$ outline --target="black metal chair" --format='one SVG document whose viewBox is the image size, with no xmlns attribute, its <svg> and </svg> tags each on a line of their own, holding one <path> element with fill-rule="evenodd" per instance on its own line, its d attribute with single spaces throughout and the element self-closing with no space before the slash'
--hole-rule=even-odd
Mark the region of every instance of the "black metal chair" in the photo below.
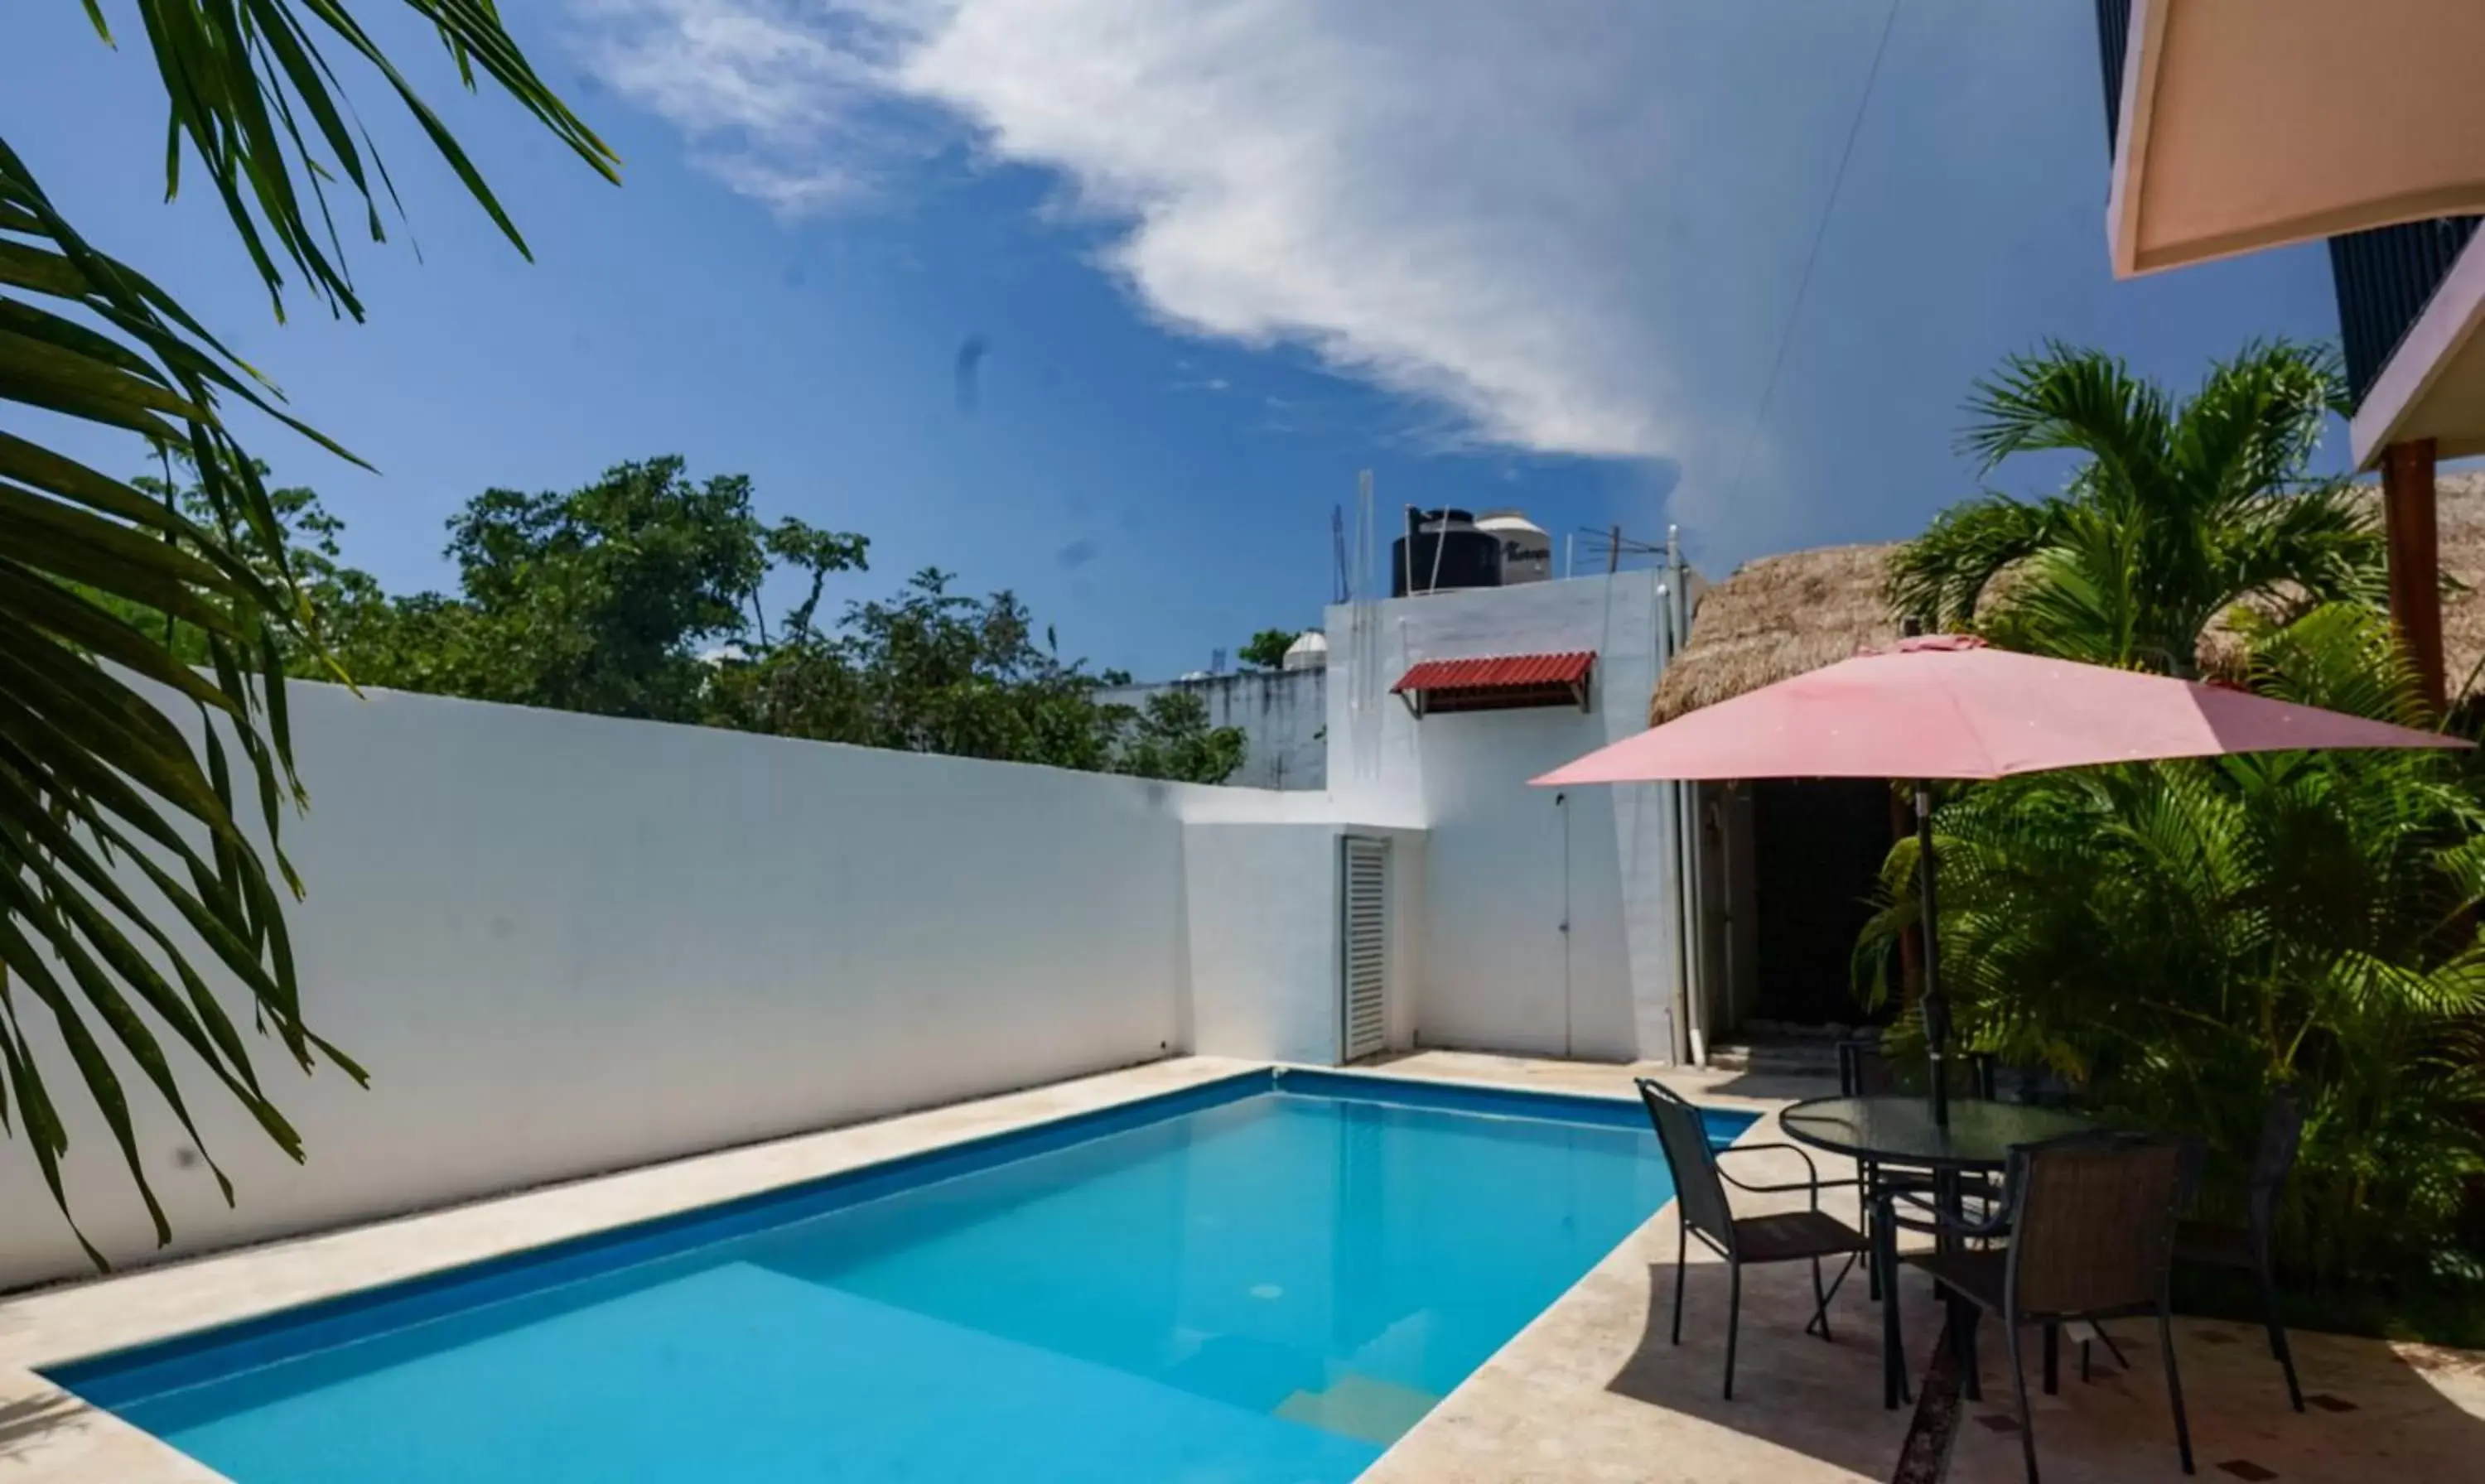
<svg viewBox="0 0 2485 1484">
<path fill-rule="evenodd" d="M 1858 1257 L 1871 1251 L 1864 1232 L 1818 1209 L 1822 1188 L 1857 1183 L 1851 1180 L 1822 1181 L 1810 1154 L 1790 1143 L 1771 1143 L 1716 1149 L 1698 1108 L 1653 1079 L 1640 1079 L 1637 1084 L 1673 1176 L 1679 1226 L 1671 1343 L 1679 1346 L 1688 1241 L 1694 1233 L 1725 1259 L 1729 1272 L 1729 1318 L 1723 1395 L 1732 1400 L 1739 1324 L 1740 1277 L 1743 1265 L 1810 1259 L 1816 1310 L 1805 1331 L 1830 1340 L 1828 1306 Z M 1720 1153 L 1740 1155 L 1763 1150 L 1789 1151 L 1802 1158 L 1812 1174 L 1806 1182 L 1752 1184 L 1726 1174 L 1719 1164 Z M 1809 1191 L 1810 1209 L 1744 1218 L 1734 1218 L 1725 1187 L 1728 1183 L 1755 1195 Z M 1835 1281 L 1824 1281 L 1822 1258 L 1844 1255 Z"/>
<path fill-rule="evenodd" d="M 2021 1348 L 2024 1328 L 2037 1324 L 2044 1332 L 2044 1384 L 2049 1394 L 2058 1387 L 2059 1329 L 2066 1323 L 2145 1314 L 2156 1317 L 2183 1472 L 2195 1471 L 2171 1333 L 2170 1289 L 2176 1213 L 2184 1196 L 2186 1146 L 2171 1137 L 2084 1133 L 2013 1149 L 2005 1176 L 2002 1217 L 1985 1223 L 1936 1215 L 1939 1226 L 1957 1236 L 1984 1236 L 2007 1229 L 2009 1244 L 2000 1251 L 1951 1250 L 1911 1255 L 1904 1261 L 1931 1275 L 1954 1303 L 1972 1306 L 1976 1315 L 1952 1327 L 1970 1397 L 1976 1396 L 1976 1319 L 1988 1309 L 2002 1320 L 2014 1387 L 2027 1478 L 2036 1484 L 2038 1474 Z M 1903 1366 L 1898 1303 L 1884 1303 L 1885 1390 L 1894 1394 Z M 1895 1223 L 1882 1223 L 1874 1255 L 1890 1284 L 1896 1282 Z"/>
<path fill-rule="evenodd" d="M 2241 1228 L 2190 1220 L 2178 1222 L 2175 1237 L 2175 1260 L 2252 1271 L 2256 1277 L 2272 1356 L 2281 1365 L 2292 1409 L 2301 1414 L 2306 1409 L 2286 1332 L 2279 1313 L 2274 1272 L 2275 1229 L 2279 1203 L 2300 1147 L 2305 1114 L 2291 1090 L 2281 1086 L 2269 1099 L 2245 1191 L 2246 1226 Z"/>
<path fill-rule="evenodd" d="M 1840 1092 L 1842 1097 L 1894 1095 L 1909 1091 L 1877 1035 L 1846 1038 L 1836 1044 Z M 1927 1204 L 1934 1184 L 1930 1175 L 1915 1171 L 1893 1173 L 1869 1160 L 1859 1161 L 1859 1227 L 1870 1236 L 1872 1231 L 1876 1198 L 1885 1191 L 1905 1193 L 1911 1207 Z M 1959 1073 L 1953 1071 L 1953 1092 L 1990 1101 L 1995 1093 L 1995 1060 L 1985 1053 L 1969 1053 L 1964 1063 L 1952 1063 L 1953 1068 L 1964 1066 L 1964 1086 L 1959 1085 Z M 1980 1176 L 1968 1176 L 1968 1194 L 1989 1202 L 1998 1193 Z M 1868 1262 L 1868 1292 L 1876 1301 L 1882 1292 L 1879 1267 Z M 1930 1229 L 1901 1214 L 1898 1224 L 1904 1229 Z"/>
<path fill-rule="evenodd" d="M 1848 1037 L 1836 1043 L 1841 1093 L 1847 1096 L 1892 1094 L 1910 1090 L 1897 1063 L 1888 1055 L 1878 1035 Z M 1986 1052 L 1968 1052 L 1951 1062 L 1951 1087 L 1954 1095 L 1968 1095 L 1989 1101 L 1995 1098 L 1998 1085 L 1996 1058 Z"/>
</svg>

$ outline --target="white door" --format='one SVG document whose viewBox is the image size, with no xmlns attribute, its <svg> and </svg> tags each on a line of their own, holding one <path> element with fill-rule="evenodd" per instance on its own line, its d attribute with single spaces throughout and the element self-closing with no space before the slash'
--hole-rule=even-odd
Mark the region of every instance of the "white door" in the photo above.
<svg viewBox="0 0 2485 1484">
<path fill-rule="evenodd" d="M 1388 947 L 1388 843 L 1384 840 L 1348 836 L 1342 842 L 1341 894 L 1341 989 L 1343 1059 L 1351 1062 L 1385 1049 L 1386 969 Z"/>
</svg>

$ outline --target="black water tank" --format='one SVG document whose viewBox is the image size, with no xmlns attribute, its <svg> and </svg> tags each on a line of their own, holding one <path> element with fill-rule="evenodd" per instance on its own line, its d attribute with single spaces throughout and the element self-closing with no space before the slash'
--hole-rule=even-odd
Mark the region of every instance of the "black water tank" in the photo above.
<svg viewBox="0 0 2485 1484">
<path fill-rule="evenodd" d="M 1457 509 L 1414 510 L 1407 511 L 1408 532 L 1393 542 L 1391 553 L 1392 596 L 1500 586 L 1502 549 L 1497 536 L 1477 529 L 1469 511 Z"/>
</svg>

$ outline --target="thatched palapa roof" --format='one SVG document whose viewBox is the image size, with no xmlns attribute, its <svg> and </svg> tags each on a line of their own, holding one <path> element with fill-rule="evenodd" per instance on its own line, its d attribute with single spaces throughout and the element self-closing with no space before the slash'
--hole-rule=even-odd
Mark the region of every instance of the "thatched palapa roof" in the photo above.
<svg viewBox="0 0 2485 1484">
<path fill-rule="evenodd" d="M 2445 594 L 2442 603 L 2445 682 L 2453 692 L 2471 694 L 2485 688 L 2472 683 L 2485 657 L 2485 471 L 2439 476 L 2436 487 L 2440 568 L 2445 576 L 2456 580 L 2463 589 Z"/>
<path fill-rule="evenodd" d="M 1899 629 L 1882 602 L 1884 573 L 1894 543 L 1880 543 L 1817 549 L 1755 559 L 1707 590 L 1701 599 L 1687 643 L 1666 668 L 1651 707 L 1652 725 L 1897 640 Z"/>
<path fill-rule="evenodd" d="M 1881 584 L 1895 542 L 1823 548 L 1761 558 L 1746 564 L 1703 596 L 1686 645 L 1668 665 L 1651 704 L 1652 726 L 1704 707 L 1896 641 L 1899 626 L 1883 605 Z M 2444 597 L 2444 677 L 2453 691 L 2485 692 L 2478 671 L 2485 659 L 2485 471 L 2443 475 L 2436 480 L 2440 570 L 2460 586 Z M 2204 638 L 2203 659 L 2216 667 L 2219 625 Z"/>
</svg>

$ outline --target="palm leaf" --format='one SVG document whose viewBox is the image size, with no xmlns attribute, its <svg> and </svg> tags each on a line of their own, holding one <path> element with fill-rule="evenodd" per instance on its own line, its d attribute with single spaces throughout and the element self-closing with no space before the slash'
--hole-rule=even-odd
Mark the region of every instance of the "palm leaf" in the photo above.
<svg viewBox="0 0 2485 1484">
<path fill-rule="evenodd" d="M 364 1071 L 307 1025 L 284 903 L 302 886 L 281 845 L 286 803 L 305 800 L 292 762 L 281 640 L 316 652 L 317 640 L 268 490 L 224 422 L 228 406 L 248 405 L 344 458 L 352 456 L 287 413 L 278 392 L 150 279 L 90 245 L 54 205 L 26 161 L 0 139 L 0 402 L 137 434 L 179 453 L 195 472 L 205 515 L 200 520 L 15 431 L 0 431 L 0 1129 L 24 1140 L 65 1218 L 68 1126 L 43 1061 L 61 1055 L 119 1149 L 160 1242 L 171 1230 L 138 1153 L 139 1113 L 115 1054 L 204 1151 L 174 1057 L 192 1059 L 293 1159 L 304 1144 L 264 1091 L 228 995 L 305 1070 L 324 1059 L 360 1081 Z M 523 252 L 517 227 L 455 140 L 341 0 L 134 0 L 168 104 L 166 190 L 178 193 L 187 159 L 217 195 L 279 313 L 290 276 L 338 312 L 360 315 L 328 193 L 339 184 L 358 195 L 374 239 L 396 197 L 322 46 L 361 59 L 401 103 L 486 215 Z M 469 90 L 486 76 L 597 171 L 615 179 L 614 155 L 536 77 L 487 0 L 402 0 L 443 37 Z M 205 648 L 204 671 L 179 662 L 167 631 L 129 622 L 125 611 L 161 613 Z M 114 40 L 98 4 L 86 1 L 97 36 Z"/>
</svg>

